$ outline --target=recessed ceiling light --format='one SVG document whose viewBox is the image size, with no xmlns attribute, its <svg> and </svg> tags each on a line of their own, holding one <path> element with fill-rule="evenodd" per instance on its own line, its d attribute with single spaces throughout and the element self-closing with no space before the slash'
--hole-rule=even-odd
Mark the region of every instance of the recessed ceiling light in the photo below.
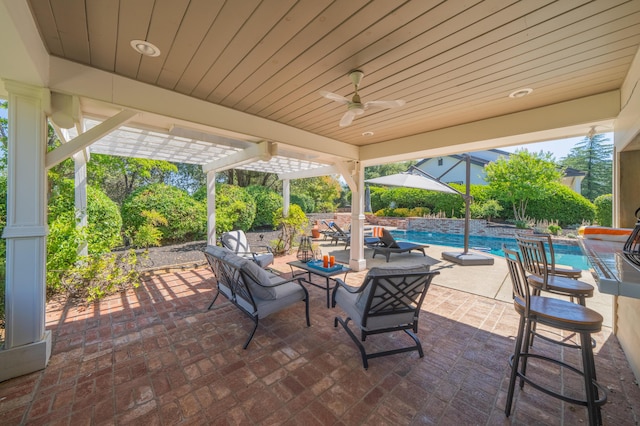
<svg viewBox="0 0 640 426">
<path fill-rule="evenodd" d="M 525 88 L 523 89 L 519 89 L 509 94 L 509 97 L 512 98 L 520 98 L 528 95 L 533 92 L 533 89 L 529 88 Z"/>
<path fill-rule="evenodd" d="M 145 56 L 156 57 L 160 55 L 160 50 L 156 46 L 151 43 L 147 41 L 135 39 L 130 42 L 132 48 L 137 52 Z"/>
<path fill-rule="evenodd" d="M 364 132 L 363 131 L 362 136 L 363 136 L 367 137 L 375 135 L 374 134 L 374 132 L 368 131 Z"/>
</svg>

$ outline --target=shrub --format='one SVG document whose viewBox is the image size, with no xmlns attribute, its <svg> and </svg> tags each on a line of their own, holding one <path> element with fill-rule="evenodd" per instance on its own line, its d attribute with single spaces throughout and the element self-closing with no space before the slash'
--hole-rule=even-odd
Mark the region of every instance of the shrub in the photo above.
<svg viewBox="0 0 640 426">
<path fill-rule="evenodd" d="M 472 217 L 477 218 L 485 218 L 488 222 L 493 218 L 498 217 L 503 208 L 497 200 L 490 199 L 483 202 L 475 202 L 470 205 L 470 212 Z"/>
<path fill-rule="evenodd" d="M 88 218 L 87 231 L 85 235 L 89 253 L 94 254 L 104 253 L 122 244 L 121 232 L 122 226 L 122 220 L 118 206 L 100 189 L 88 185 L 87 190 L 87 214 Z M 48 209 L 49 213 L 48 218 L 50 223 L 55 222 L 60 215 L 64 215 L 64 220 L 69 220 L 67 213 L 72 213 L 70 225 L 75 226 L 76 221 L 73 215 L 75 208 L 74 181 L 69 179 L 63 179 L 54 190 L 49 201 Z"/>
<path fill-rule="evenodd" d="M 67 269 L 61 276 L 61 287 L 70 296 L 91 302 L 105 296 L 125 289 L 130 286 L 136 288 L 139 284 L 139 275 L 135 267 L 137 263 L 137 256 L 133 250 L 121 253 L 112 253 L 92 255 L 82 258 L 73 266 Z"/>
<path fill-rule="evenodd" d="M 251 229 L 256 213 L 256 205 L 254 200 L 248 193 L 245 188 L 227 184 L 220 184 L 216 186 L 216 233 L 220 235 L 225 232 L 238 229 L 245 230 Z"/>
<path fill-rule="evenodd" d="M 538 200 L 531 200 L 527 209 L 527 215 L 533 219 L 555 221 L 562 227 L 581 223 L 585 221 L 592 222 L 595 218 L 596 207 L 589 200 L 567 187 L 555 181 L 552 185 L 553 191 L 550 195 Z"/>
<path fill-rule="evenodd" d="M 140 227 L 148 224 L 148 220 L 142 213 L 154 211 L 166 219 L 167 224 L 156 226 L 162 233 L 162 243 L 175 243 L 203 239 L 206 235 L 206 208 L 204 204 L 189 196 L 187 192 L 165 184 L 152 184 L 134 191 L 123 203 L 122 208 L 123 225 L 129 234 L 134 235 Z"/>
<path fill-rule="evenodd" d="M 613 212 L 612 195 L 610 194 L 599 195 L 594 201 L 594 203 L 596 210 L 596 221 L 599 225 L 608 227 L 612 226 L 612 218 Z"/>
<path fill-rule="evenodd" d="M 274 247 L 277 253 L 288 253 L 293 246 L 297 236 L 302 234 L 305 228 L 308 224 L 308 219 L 302 210 L 298 205 L 292 204 L 289 209 L 289 214 L 287 217 L 283 217 L 283 211 L 282 207 L 273 213 L 272 222 L 274 227 L 280 228 L 281 232 L 277 240 L 274 241 Z"/>
<path fill-rule="evenodd" d="M 315 203 L 313 199 L 305 194 L 290 194 L 290 203 L 298 205 L 305 213 L 310 213 L 314 211 L 315 207 Z"/>
<path fill-rule="evenodd" d="M 283 201 L 282 196 L 270 189 L 259 185 L 252 185 L 245 188 L 248 194 L 254 198 L 256 206 L 256 214 L 252 226 L 254 228 L 267 226 L 272 227 L 272 222 L 273 212 L 275 211 L 283 205 Z"/>
</svg>

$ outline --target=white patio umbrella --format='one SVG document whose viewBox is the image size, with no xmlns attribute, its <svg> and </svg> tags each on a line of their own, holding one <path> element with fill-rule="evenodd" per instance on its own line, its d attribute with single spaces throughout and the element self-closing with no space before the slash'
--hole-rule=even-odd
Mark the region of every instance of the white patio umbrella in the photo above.
<svg viewBox="0 0 640 426">
<path fill-rule="evenodd" d="M 443 253 L 443 257 L 463 265 L 493 264 L 493 258 L 488 257 L 476 254 L 469 254 L 469 226 L 471 197 L 469 192 L 470 170 L 470 160 L 467 154 L 466 159 L 467 170 L 466 171 L 466 193 L 464 194 L 433 177 L 419 168 L 412 166 L 407 172 L 394 174 L 365 180 L 366 183 L 388 186 L 416 188 L 441 192 L 459 194 L 464 198 L 465 203 L 464 251 L 460 254 L 448 253 Z"/>
<path fill-rule="evenodd" d="M 365 180 L 366 183 L 388 186 L 405 187 L 430 190 L 449 193 L 462 194 L 449 186 L 434 179 L 426 176 L 405 172 Z"/>
</svg>

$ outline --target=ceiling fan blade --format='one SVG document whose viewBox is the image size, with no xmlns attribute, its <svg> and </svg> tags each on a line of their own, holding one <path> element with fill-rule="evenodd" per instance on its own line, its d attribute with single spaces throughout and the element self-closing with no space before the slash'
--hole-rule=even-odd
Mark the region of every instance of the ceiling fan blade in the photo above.
<svg viewBox="0 0 640 426">
<path fill-rule="evenodd" d="M 347 104 L 351 101 L 348 99 L 342 96 L 341 95 L 326 91 L 319 91 L 320 95 L 326 98 L 340 103 Z"/>
<path fill-rule="evenodd" d="M 365 109 L 370 108 L 368 107 L 387 108 L 392 108 L 404 106 L 407 103 L 403 100 L 381 100 L 377 101 L 370 101 L 365 103 L 364 105 Z"/>
<path fill-rule="evenodd" d="M 356 115 L 357 115 L 355 111 L 351 110 L 348 110 L 343 116 L 339 124 L 340 128 L 341 127 L 349 126 L 352 122 Z"/>
</svg>

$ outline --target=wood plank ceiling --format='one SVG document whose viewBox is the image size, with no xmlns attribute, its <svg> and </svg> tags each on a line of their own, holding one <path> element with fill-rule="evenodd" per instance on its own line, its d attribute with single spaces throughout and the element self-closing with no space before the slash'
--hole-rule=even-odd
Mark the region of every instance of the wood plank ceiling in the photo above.
<svg viewBox="0 0 640 426">
<path fill-rule="evenodd" d="M 526 0 L 409 1 L 321 0 L 28 0 L 41 35 L 50 54 L 352 144 L 364 145 L 619 89 L 640 43 L 640 0 Z M 394 109 L 371 109 L 356 118 L 351 126 L 340 128 L 337 123 L 348 107 L 319 96 L 320 89 L 351 97 L 354 91 L 347 74 L 354 68 L 365 72 L 360 91 L 363 101 L 373 100 L 404 99 L 407 105 Z M 143 57 L 129 46 L 132 39 L 149 40 L 162 51 L 158 57 Z M 520 88 L 534 88 L 533 94 L 519 99 L 508 98 L 509 93 Z M 374 136 L 361 136 L 369 130 Z"/>
</svg>

